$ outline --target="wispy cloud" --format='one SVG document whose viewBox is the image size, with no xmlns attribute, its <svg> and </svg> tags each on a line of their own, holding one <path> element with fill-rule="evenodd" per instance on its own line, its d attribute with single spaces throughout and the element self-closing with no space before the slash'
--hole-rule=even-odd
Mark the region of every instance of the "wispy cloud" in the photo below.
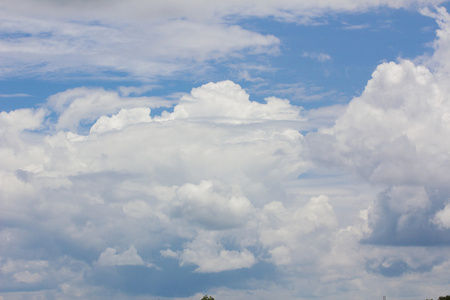
<svg viewBox="0 0 450 300">
<path fill-rule="evenodd" d="M 19 93 L 15 94 L 0 94 L 0 98 L 10 98 L 25 97 L 29 97 L 32 95 L 26 94 Z"/>
<path fill-rule="evenodd" d="M 49 76 L 56 73 L 68 76 L 83 72 L 92 76 L 98 76 L 106 71 L 123 72 L 142 81 L 149 81 L 156 76 L 167 76 L 178 71 L 187 70 L 208 60 L 223 59 L 231 55 L 240 53 L 269 54 L 277 50 L 279 40 L 272 35 L 264 35 L 246 30 L 240 27 L 214 23 L 201 23 L 189 20 L 165 20 L 164 22 L 143 24 L 138 22 L 123 23 L 110 21 L 101 23 L 79 22 L 65 22 L 58 19 L 40 19 L 33 17 L 23 17 L 3 14 L 6 33 L 22 32 L 24 34 L 1 40 L 2 56 L 0 76 L 4 78 L 10 76 L 33 76 L 40 75 Z"/>
<path fill-rule="evenodd" d="M 320 52 L 305 52 L 307 51 L 303 52 L 302 57 L 305 57 L 317 60 L 320 62 L 323 62 L 328 61 L 332 59 L 330 55 L 326 53 Z"/>
<path fill-rule="evenodd" d="M 351 25 L 344 23 L 345 27 L 344 25 L 343 29 L 348 30 L 363 30 L 368 28 L 371 26 L 368 24 L 361 24 Z"/>
</svg>

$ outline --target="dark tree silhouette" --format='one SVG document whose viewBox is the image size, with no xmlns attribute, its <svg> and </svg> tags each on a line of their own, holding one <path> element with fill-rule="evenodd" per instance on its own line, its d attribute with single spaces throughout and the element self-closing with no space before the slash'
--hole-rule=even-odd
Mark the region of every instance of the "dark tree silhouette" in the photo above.
<svg viewBox="0 0 450 300">
<path fill-rule="evenodd" d="M 450 295 L 446 295 L 448 296 L 441 296 L 437 299 L 440 300 L 450 300 Z"/>
<path fill-rule="evenodd" d="M 200 300 L 213 300 L 215 299 L 211 296 L 206 295 Z"/>
</svg>

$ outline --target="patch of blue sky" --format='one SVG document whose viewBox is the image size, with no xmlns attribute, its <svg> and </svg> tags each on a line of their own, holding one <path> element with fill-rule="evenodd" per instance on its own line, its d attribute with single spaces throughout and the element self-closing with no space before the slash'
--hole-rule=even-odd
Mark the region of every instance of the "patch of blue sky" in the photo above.
<svg viewBox="0 0 450 300">
<path fill-rule="evenodd" d="M 1 32 L 0 35 L 0 40 L 11 40 L 23 38 L 30 37 L 32 36 L 32 34 L 24 32 Z"/>
<path fill-rule="evenodd" d="M 10 79 L 6 79 L 0 80 L 0 92 L 3 96 L 0 100 L 0 111 L 9 111 L 24 108 L 31 108 L 36 107 L 44 103 L 47 97 L 51 95 L 73 87 L 73 82 L 52 81 L 29 78 L 14 78 Z M 20 97 L 16 97 L 17 94 L 25 94 Z"/>
</svg>

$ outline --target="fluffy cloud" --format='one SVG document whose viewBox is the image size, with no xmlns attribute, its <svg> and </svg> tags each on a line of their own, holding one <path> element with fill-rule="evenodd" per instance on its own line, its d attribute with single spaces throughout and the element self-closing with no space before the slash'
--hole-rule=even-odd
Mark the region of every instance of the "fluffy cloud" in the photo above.
<svg viewBox="0 0 450 300">
<path fill-rule="evenodd" d="M 133 114 L 144 122 L 146 118 L 145 114 L 150 112 L 149 108 L 168 107 L 173 105 L 173 102 L 162 98 L 154 97 L 120 97 L 119 93 L 113 91 L 109 91 L 99 88 L 95 89 L 89 88 L 76 88 L 53 95 L 47 100 L 47 107 L 58 115 L 58 121 L 55 126 L 57 130 L 69 130 L 75 133 L 83 125 L 89 125 L 102 116 L 92 130 L 95 131 L 106 131 L 116 127 L 121 127 L 130 122 Z M 117 116 L 109 118 L 103 115 L 117 113 L 121 108 L 124 111 Z M 138 110 L 142 108 L 145 110 Z"/>
<path fill-rule="evenodd" d="M 450 134 L 450 124 L 448 120 L 450 115 L 450 106 L 433 74 L 423 66 L 416 66 L 410 61 L 403 61 L 398 64 L 393 62 L 380 65 L 374 73 L 361 97 L 352 100 L 343 116 L 338 119 L 335 126 L 328 130 L 323 130 L 317 135 L 311 135 L 311 143 L 314 148 L 313 153 L 317 153 L 321 160 L 345 165 L 354 170 L 362 176 L 373 182 L 393 184 L 415 184 L 419 183 L 432 185 L 442 184 L 448 180 L 447 171 L 448 151 L 450 144 L 440 137 Z"/>
<path fill-rule="evenodd" d="M 99 258 L 98 263 L 103 266 L 112 266 L 135 265 L 144 265 L 144 261 L 142 259 L 138 254 L 136 249 L 132 244 L 129 249 L 120 254 L 116 254 L 117 250 L 113 248 L 107 248 L 105 251 L 101 253 Z"/>
<path fill-rule="evenodd" d="M 0 251 L 1 289 L 14 297 L 40 296 L 44 298 L 88 299 L 144 297 L 148 294 L 164 297 L 197 297 L 199 291 L 214 291 L 228 299 L 241 299 L 243 294 L 220 287 L 224 285 L 245 289 L 249 299 L 291 297 L 334 299 L 336 295 L 356 299 L 383 286 L 381 293 L 400 297 L 432 294 L 448 285 L 449 252 L 449 234 L 448 141 L 442 137 L 449 136 L 448 76 L 445 64 L 436 64 L 443 58 L 437 55 L 414 61 L 405 60 L 379 65 L 362 95 L 352 100 L 346 108 L 335 106 L 305 112 L 314 125 L 307 124 L 301 109 L 280 98 L 269 98 L 264 102 L 251 101 L 244 89 L 230 81 L 210 83 L 194 89 L 176 101 L 151 97 L 129 97 L 133 89 L 122 89 L 121 93 L 105 89 L 78 88 L 52 95 L 42 109 L 26 109 L 0 113 L 1 157 L 0 192 Z M 227 37 L 236 34 L 249 39 L 248 44 L 236 40 L 222 53 L 210 54 L 224 42 L 212 37 L 216 44 L 205 50 L 191 49 L 187 42 L 183 47 L 186 61 L 194 54 L 205 60 L 250 48 L 255 53 L 273 50 L 277 40 L 223 24 L 216 25 L 208 34 L 225 29 Z M 297 10 L 284 14 L 276 8 L 293 7 L 289 0 L 275 4 L 248 7 L 247 14 L 290 18 Z M 329 5 L 349 10 L 369 8 L 371 2 L 334 2 Z M 436 46 L 437 51 L 446 47 L 445 13 L 441 12 L 443 22 Z M 321 124 L 328 123 L 338 115 L 336 123 L 304 137 L 299 131 L 314 130 Z M 351 171 L 372 186 L 367 187 L 341 173 Z M 328 3 L 297 2 L 299 7 L 320 6 Z M 74 31 L 80 26 L 104 26 L 100 24 L 74 22 Z M 168 107 L 161 115 L 149 115 L 157 107 Z M 369 206 L 367 200 L 374 191 L 382 190 Z M 170 39 L 160 38 L 161 45 L 170 45 Z M 180 54 L 167 53 L 169 62 Z M 403 2 L 390 1 L 388 5 L 401 6 Z M 38 33 L 44 29 L 37 29 L 38 38 L 52 39 Z M 158 268 L 149 268 L 149 261 L 155 262 Z M 310 158 L 323 167 L 315 168 Z M 416 285 L 419 281 L 433 284 Z"/>
<path fill-rule="evenodd" d="M 419 246 L 449 244 L 446 211 L 446 206 L 450 195 L 447 185 L 449 179 L 450 143 L 441 137 L 450 136 L 450 103 L 448 99 L 448 74 L 445 59 L 442 64 L 435 64 L 442 59 L 432 56 L 428 58 L 421 58 L 422 65 L 406 60 L 381 64 L 375 70 L 362 95 L 352 100 L 343 115 L 338 118 L 334 126 L 320 129 L 317 133 L 306 135 L 311 156 L 319 162 L 343 167 L 357 174 L 371 183 L 381 184 L 387 188 L 377 198 L 368 210 L 368 224 L 371 230 L 363 240 L 370 243 L 394 245 L 414 245 Z M 436 45 L 438 57 L 441 50 L 446 48 L 449 40 L 445 38 L 448 29 L 443 21 Z M 448 20 L 448 14 L 443 10 L 438 10 L 441 19 Z"/>
<path fill-rule="evenodd" d="M 17 282 L 28 283 L 36 283 L 42 281 L 46 274 L 46 269 L 48 269 L 49 263 L 46 261 L 37 260 L 35 261 L 25 261 L 21 260 L 17 261 L 8 260 L 3 265 L 1 269 L 2 273 L 6 275 L 12 274 L 12 276 Z"/>
<path fill-rule="evenodd" d="M 45 272 L 29 267 L 5 274 L 9 283 L 33 284 L 48 283 L 61 273 L 64 258 L 84 264 L 81 270 L 95 282 L 105 267 L 120 266 L 113 271 L 118 277 L 125 269 L 149 266 L 148 261 L 158 260 L 162 266 L 172 257 L 178 260 L 181 268 L 193 266 L 198 274 L 251 269 L 259 264 L 259 246 L 279 263 L 283 245 L 292 252 L 295 243 L 280 238 L 275 244 L 260 240 L 259 218 L 265 214 L 266 204 L 287 198 L 281 183 L 286 179 L 294 179 L 309 167 L 300 157 L 303 147 L 303 137 L 297 130 L 304 122 L 300 108 L 292 106 L 287 100 L 270 99 L 265 103 L 253 102 L 241 87 L 229 81 L 208 84 L 193 90 L 191 95 L 182 97 L 172 113 L 166 112 L 159 116 L 150 116 L 150 108 L 171 105 L 159 98 L 137 97 L 121 97 L 117 92 L 86 88 L 72 89 L 50 97 L 44 109 L 15 111 L 1 114 L 5 142 L 1 146 L 1 152 L 9 155 L 9 160 L 2 160 L 2 208 L 1 218 L 8 224 L 1 234 L 1 253 L 12 262 L 25 255 L 36 260 L 45 260 L 49 266 Z M 72 271 L 53 284 L 61 284 L 67 292 L 79 289 L 88 291 L 87 283 Z M 312 207 L 306 223 L 311 229 L 323 227 Z M 289 223 L 281 223 L 274 230 L 285 230 Z M 319 200 L 318 208 L 328 206 Z M 297 228 L 299 234 L 304 235 L 304 229 Z M 273 227 L 265 220 L 267 230 Z M 19 122 L 24 117 L 28 117 L 27 122 Z"/>
<path fill-rule="evenodd" d="M 423 134 L 425 124 L 415 120 L 433 120 L 433 128 L 447 130 L 442 121 L 446 106 L 433 73 L 408 61 L 380 65 L 362 96 L 353 100 L 334 126 L 309 135 L 306 140 L 297 129 L 308 128 L 299 107 L 293 107 L 287 100 L 271 99 L 264 103 L 253 102 L 241 87 L 229 81 L 205 84 L 182 97 L 171 113 L 165 112 L 160 116 L 150 116 L 150 107 L 170 105 L 161 99 L 144 97 L 121 97 L 118 93 L 99 89 L 78 89 L 60 93 L 49 98 L 46 109 L 13 111 L 1 115 L 5 140 L 0 150 L 10 155 L 8 161 L 2 161 L 2 219 L 8 223 L 1 235 L 4 270 L 10 270 L 25 255 L 36 261 L 46 261 L 45 267 L 17 267 L 12 271 L 3 271 L 6 286 L 45 284 L 50 287 L 53 279 L 67 293 L 89 295 L 92 288 L 77 271 L 79 267 L 93 285 L 106 275 L 107 285 L 115 282 L 125 294 L 128 287 L 123 273 L 131 267 L 153 277 L 174 259 L 181 270 L 192 268 L 196 274 L 216 274 L 257 269 L 264 263 L 276 265 L 288 280 L 302 288 L 303 281 L 288 274 L 309 274 L 337 293 L 342 286 L 332 283 L 339 279 L 348 287 L 366 289 L 371 275 L 396 277 L 425 272 L 441 266 L 446 256 L 438 252 L 442 260 L 418 259 L 420 250 L 411 251 L 399 258 L 394 251 L 379 251 L 374 244 L 420 246 L 448 243 L 447 210 L 449 193 L 436 180 L 433 188 L 427 178 L 433 172 L 423 163 L 424 173 L 416 177 L 403 170 L 413 163 L 410 156 L 404 156 L 404 161 L 396 161 L 396 157 L 382 155 L 394 146 L 386 143 L 402 135 L 416 146 L 414 160 L 446 159 L 443 155 L 435 157 L 430 154 L 445 150 L 445 143 L 437 143 L 437 136 Z M 285 181 L 294 180 L 312 166 L 304 159 L 306 145 L 314 158 L 352 169 L 369 181 L 392 185 L 363 213 L 359 223 L 340 230 L 332 198 L 322 195 L 305 199 L 301 192 L 288 191 Z M 390 159 L 400 165 L 398 173 L 373 171 Z M 66 275 L 63 270 L 64 256 L 74 265 Z M 111 266 L 118 266 L 109 277 L 102 272 Z M 308 288 L 312 294 L 321 295 L 319 286 Z M 56 112 L 58 120 L 46 119 L 46 114 Z M 160 270 L 149 268 L 149 261 L 156 261 Z M 403 93 L 387 93 L 386 89 L 396 90 L 404 88 Z M 428 147 L 427 143 L 434 140 L 439 147 Z M 17 121 L 25 116 L 30 119 L 26 124 Z M 427 102 L 423 103 L 417 98 L 426 96 Z"/>
<path fill-rule="evenodd" d="M 419 186 L 415 187 L 394 186 L 381 193 L 368 210 L 368 224 L 371 230 L 363 239 L 365 242 L 379 244 L 410 246 L 419 246 L 448 245 L 450 241 L 447 230 L 443 227 L 439 229 L 443 220 L 440 218 L 442 209 L 444 207 L 449 195 L 448 190 L 441 188 L 440 189 L 424 188 Z"/>
<path fill-rule="evenodd" d="M 193 89 L 190 95 L 182 97 L 179 104 L 174 108 L 174 112 L 167 116 L 168 119 L 182 119 L 186 118 L 193 119 L 209 119 L 218 122 L 237 124 L 259 122 L 274 120 L 275 121 L 297 121 L 302 120 L 299 115 L 301 107 L 292 106 L 289 101 L 272 97 L 266 99 L 266 104 L 249 101 L 249 95 L 238 85 L 230 81 L 225 81 L 217 83 L 211 83 L 204 85 L 200 88 Z"/>
<path fill-rule="evenodd" d="M 151 121 L 150 114 L 150 109 L 146 107 L 145 108 L 123 109 L 116 115 L 110 117 L 104 116 L 100 117 L 96 122 L 90 129 L 90 133 L 101 133 L 106 132 L 112 130 L 119 130 L 128 125 Z"/>
<path fill-rule="evenodd" d="M 305 206 L 295 209 L 286 209 L 282 202 L 275 201 L 268 204 L 260 211 L 259 238 L 260 242 L 268 249 L 271 259 L 275 264 L 280 265 L 296 264 L 300 263 L 306 265 L 309 263 L 317 263 L 317 257 L 321 255 L 320 251 L 326 251 L 330 244 L 330 233 L 337 229 L 337 221 L 333 209 L 328 202 L 328 197 L 322 196 L 312 198 Z M 308 243 L 304 242 L 308 239 Z"/>
<path fill-rule="evenodd" d="M 214 232 L 210 232 L 200 231 L 196 238 L 192 241 L 186 244 L 182 252 L 176 253 L 170 250 L 165 250 L 161 252 L 164 256 L 176 258 L 180 258 L 180 265 L 193 264 L 198 266 L 195 270 L 195 272 L 205 273 L 218 272 L 243 268 L 248 268 L 255 264 L 256 260 L 253 254 L 245 248 L 240 251 L 236 250 L 226 250 L 221 243 L 217 241 L 218 237 Z"/>
<path fill-rule="evenodd" d="M 251 202 L 246 197 L 241 194 L 239 186 L 231 187 L 216 182 L 208 181 L 202 181 L 197 185 L 187 183 L 177 189 L 176 196 L 171 203 L 173 216 L 185 219 L 191 222 L 198 223 L 207 228 L 213 228 L 217 229 L 240 226 L 247 221 L 253 209 Z"/>
<path fill-rule="evenodd" d="M 449 229 L 450 227 L 450 204 L 447 204 L 443 209 L 437 212 L 433 221 L 441 228 Z"/>
</svg>

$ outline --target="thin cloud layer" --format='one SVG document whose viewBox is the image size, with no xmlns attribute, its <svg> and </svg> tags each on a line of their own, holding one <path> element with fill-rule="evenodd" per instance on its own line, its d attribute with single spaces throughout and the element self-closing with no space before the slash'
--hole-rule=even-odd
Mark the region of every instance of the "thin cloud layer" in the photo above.
<svg viewBox="0 0 450 300">
<path fill-rule="evenodd" d="M 133 17 L 138 19 L 143 18 L 153 20 L 158 20 L 167 18 L 174 19 L 185 17 L 189 19 L 205 19 L 223 17 L 231 15 L 248 17 L 249 16 L 263 17 L 272 16 L 279 18 L 292 18 L 300 16 L 315 16 L 331 11 L 363 11 L 372 7 L 387 6 L 392 8 L 419 7 L 429 5 L 437 5 L 443 1 L 418 0 L 412 1 L 397 0 L 393 1 L 386 1 L 365 0 L 356 2 L 352 1 L 337 1 L 326 0 L 313 2 L 307 1 L 282 0 L 276 3 L 264 2 L 253 0 L 240 1 L 234 0 L 221 3 L 214 3 L 204 0 L 198 0 L 188 3 L 178 0 L 167 1 L 163 3 L 134 0 L 126 4 L 118 0 L 110 1 L 99 0 L 87 2 L 70 2 L 48 1 L 39 4 L 31 0 L 23 0 L 17 1 L 7 0 L 2 3 L 2 8 L 32 15 L 54 15 L 48 12 L 48 7 L 52 8 L 60 13 L 59 17 L 65 18 L 75 13 L 85 18 L 116 19 Z"/>
<path fill-rule="evenodd" d="M 314 19 L 332 11 L 353 12 L 366 10 L 384 5 L 395 8 L 435 5 L 442 1 L 371 1 L 278 1 L 274 3 L 261 3 L 261 1 L 227 1 L 222 3 L 206 1 L 169 1 L 159 2 L 135 0 L 125 4 L 119 1 L 63 2 L 53 1 L 37 2 L 32 0 L 8 1 L 0 3 L 0 12 L 1 18 L 0 29 L 4 37 L 0 41 L 1 60 L 0 78 L 45 76 L 51 78 L 65 74 L 66 77 L 89 76 L 100 78 L 111 72 L 119 77 L 129 77 L 145 81 L 154 81 L 157 76 L 171 76 L 182 71 L 195 72 L 206 67 L 207 62 L 244 54 L 278 54 L 279 39 L 271 35 L 265 35 L 230 24 L 229 19 L 247 17 L 274 17 L 281 20 L 292 22 L 314 23 Z M 325 56 L 318 56 L 321 61 L 328 58 Z"/>
<path fill-rule="evenodd" d="M 223 59 L 232 54 L 245 53 L 275 53 L 279 42 L 274 36 L 264 35 L 246 30 L 238 26 L 231 26 L 221 23 L 207 24 L 189 20 L 175 20 L 171 19 L 156 23 L 124 22 L 95 22 L 84 20 L 67 21 L 59 19 L 16 16 L 0 10 L 2 17 L 1 30 L 6 37 L 0 41 L 2 56 L 0 61 L 2 68 L 1 77 L 31 77 L 39 75 L 53 77 L 55 73 L 71 76 L 82 73 L 100 77 L 106 72 L 125 72 L 131 77 L 146 81 L 154 80 L 155 76 L 167 76 L 180 71 L 193 70 L 193 65 L 198 67 L 209 60 Z"/>
</svg>

